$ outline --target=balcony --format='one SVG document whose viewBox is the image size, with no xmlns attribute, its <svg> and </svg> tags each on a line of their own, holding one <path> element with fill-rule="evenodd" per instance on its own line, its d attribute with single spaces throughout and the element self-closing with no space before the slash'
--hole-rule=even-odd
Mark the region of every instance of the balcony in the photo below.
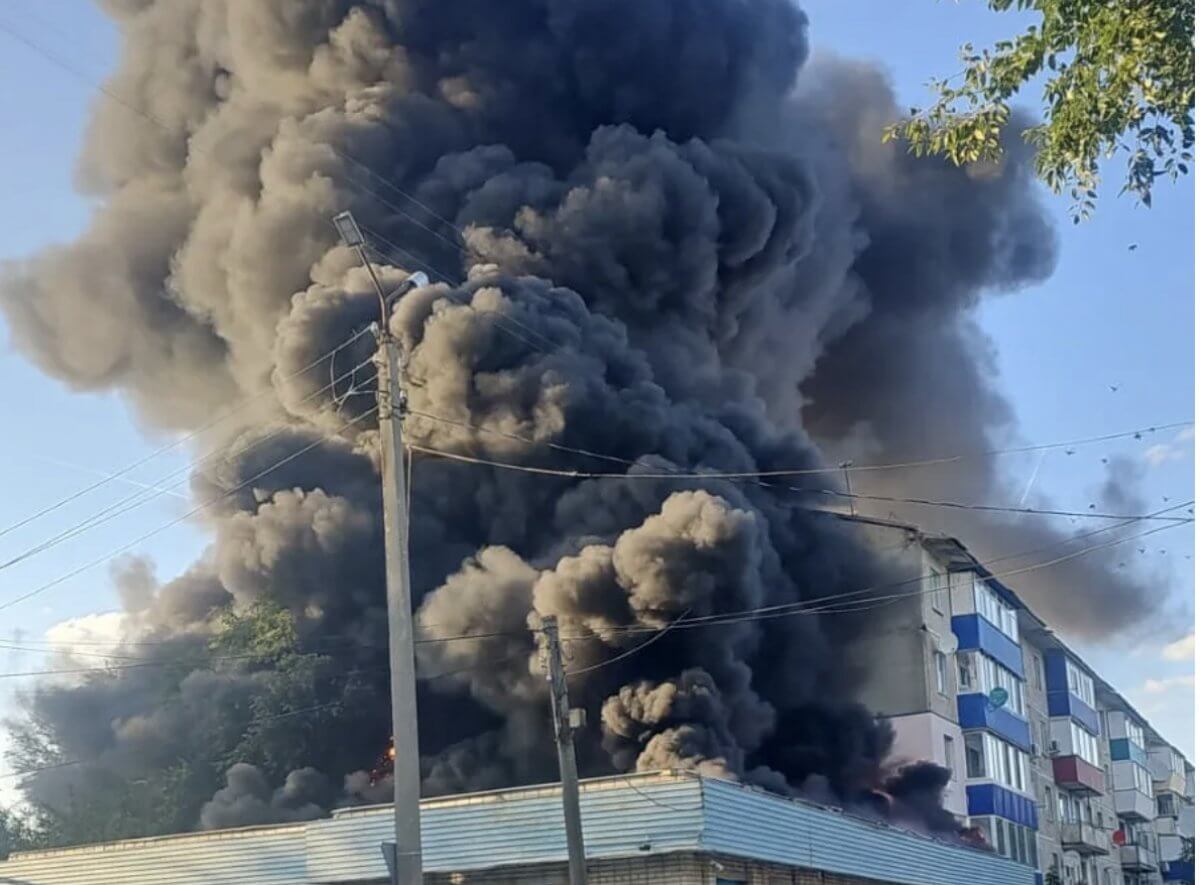
<svg viewBox="0 0 1200 885">
<path fill-rule="evenodd" d="M 1180 860 L 1172 860 L 1174 861 L 1165 862 L 1162 867 L 1162 873 L 1164 881 L 1169 882 L 1183 882 L 1190 883 L 1194 881 L 1194 864 Z"/>
<path fill-rule="evenodd" d="M 992 783 L 980 783 L 966 785 L 968 816 L 997 816 L 1034 830 L 1038 828 L 1037 804 L 1031 799 Z"/>
<path fill-rule="evenodd" d="M 1097 736 L 1100 732 L 1099 714 L 1090 706 L 1080 698 L 1066 690 L 1048 690 L 1047 695 L 1048 712 L 1051 718 L 1069 717 L 1073 719 L 1090 733 Z"/>
<path fill-rule="evenodd" d="M 1185 835 L 1179 821 L 1177 816 L 1172 815 L 1170 816 L 1157 816 L 1154 823 L 1155 832 L 1160 836 L 1168 836 L 1181 837 Z"/>
<path fill-rule="evenodd" d="M 979 614 L 971 615 L 954 615 L 951 620 L 951 627 L 958 641 L 960 651 L 977 649 L 989 656 L 1024 680 L 1024 665 L 1020 646 Z"/>
<path fill-rule="evenodd" d="M 957 706 L 959 725 L 964 731 L 974 729 L 985 729 L 1008 741 L 1026 752 L 1031 751 L 1031 732 L 1027 721 L 1004 708 L 993 708 L 988 702 L 987 697 L 979 693 L 957 695 Z"/>
<path fill-rule="evenodd" d="M 1104 854 L 1109 851 L 1111 839 L 1108 833 L 1088 823 L 1074 822 L 1066 822 L 1060 826 L 1061 841 L 1065 850 L 1077 851 L 1081 854 Z"/>
<path fill-rule="evenodd" d="M 1191 798 L 1188 793 L 1188 788 L 1187 779 L 1184 774 L 1175 771 L 1171 771 L 1164 777 L 1155 776 L 1153 783 L 1156 792 L 1171 792 L 1181 796 L 1187 796 Z"/>
<path fill-rule="evenodd" d="M 1115 791 L 1114 796 L 1116 813 L 1119 817 L 1147 821 L 1151 821 L 1155 819 L 1157 812 L 1155 800 L 1150 796 L 1133 789 Z"/>
<path fill-rule="evenodd" d="M 1119 851 L 1121 866 L 1128 870 L 1132 870 L 1149 872 L 1155 870 L 1157 866 L 1154 856 L 1149 849 L 1140 845 L 1134 844 L 1121 846 Z"/>
<path fill-rule="evenodd" d="M 1102 770 L 1077 755 L 1053 757 L 1052 764 L 1055 781 L 1060 786 L 1074 792 L 1084 792 L 1102 795 L 1105 791 L 1105 777 Z"/>
<path fill-rule="evenodd" d="M 1145 768 L 1149 766 L 1148 755 L 1144 749 L 1126 738 L 1118 738 L 1110 741 L 1110 753 L 1113 761 L 1131 761 Z"/>
</svg>

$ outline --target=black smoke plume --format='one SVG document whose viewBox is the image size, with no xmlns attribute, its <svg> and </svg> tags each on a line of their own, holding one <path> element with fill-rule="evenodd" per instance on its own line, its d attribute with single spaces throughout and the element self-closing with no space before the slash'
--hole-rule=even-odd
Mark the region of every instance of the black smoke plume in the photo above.
<svg viewBox="0 0 1200 885">
<path fill-rule="evenodd" d="M 795 617 L 670 630 L 652 645 L 604 666 L 676 621 L 851 592 L 890 577 L 829 514 L 826 476 L 776 486 L 670 477 L 676 471 L 730 472 L 824 466 L 829 455 L 888 459 L 988 446 L 1012 421 L 992 385 L 987 342 L 970 314 L 982 296 L 1044 279 L 1056 252 L 1018 145 L 1002 164 L 956 169 L 880 143 L 881 128 L 898 114 L 880 73 L 836 59 L 807 65 L 806 19 L 788 0 L 106 0 L 124 47 L 108 88 L 124 101 L 96 103 L 79 176 L 100 207 L 81 239 L 6 269 L 0 299 L 17 346 L 48 373 L 82 390 L 118 389 L 155 431 L 192 430 L 245 396 L 258 400 L 200 439 L 244 454 L 202 462 L 192 482 L 200 500 L 237 486 L 302 447 L 318 444 L 204 512 L 213 543 L 189 572 L 159 584 L 144 565 L 122 568 L 127 656 L 168 663 L 39 687 L 29 694 L 24 760 L 82 759 L 25 779 L 27 795 L 57 815 L 133 783 L 166 782 L 172 817 L 141 794 L 132 830 L 297 819 L 337 801 L 371 801 L 387 793 L 369 770 L 389 740 L 377 437 L 364 398 L 321 387 L 369 358 L 374 344 L 363 336 L 311 371 L 300 370 L 373 319 L 370 279 L 337 240 L 329 217 L 350 208 L 370 234 L 385 286 L 420 268 L 435 280 L 403 297 L 390 322 L 404 349 L 411 409 L 406 434 L 418 446 L 515 465 L 657 476 L 628 480 L 533 474 L 417 456 L 412 494 L 412 580 L 424 639 L 487 632 L 487 638 L 420 645 L 422 750 L 426 794 L 556 779 L 535 624 L 556 613 L 569 647 L 574 699 L 591 714 L 579 748 L 585 775 L 673 766 L 722 773 L 786 792 L 826 791 L 838 803 L 867 803 L 890 789 L 883 813 L 949 831 L 932 769 L 890 773 L 891 732 L 852 702 L 865 662 L 846 659 L 845 643 L 871 626 L 871 613 Z M 231 616 L 274 607 L 286 612 L 294 637 L 261 659 L 212 659 L 210 642 Z M 1003 482 L 985 470 L 897 480 L 984 497 Z M 1094 593 L 1138 593 L 1099 570 L 1078 587 Z M 372 389 L 369 364 L 354 377 L 357 389 Z"/>
</svg>

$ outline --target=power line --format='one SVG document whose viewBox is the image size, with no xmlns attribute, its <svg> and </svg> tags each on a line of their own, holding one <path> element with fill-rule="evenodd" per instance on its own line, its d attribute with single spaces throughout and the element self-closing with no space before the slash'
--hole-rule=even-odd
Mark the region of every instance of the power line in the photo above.
<svg viewBox="0 0 1200 885">
<path fill-rule="evenodd" d="M 574 676 L 593 671 L 611 665 L 642 651 L 666 635 L 672 628 L 685 619 L 691 611 L 691 606 L 671 622 L 656 632 L 648 639 L 638 645 L 612 657 L 592 665 L 567 672 L 566 676 Z"/>
<path fill-rule="evenodd" d="M 703 481 L 726 480 L 752 480 L 762 477 L 785 475 L 786 471 L 699 472 L 688 471 L 649 473 L 602 472 L 539 467 L 470 456 L 408 443 L 411 449 L 420 453 L 465 463 L 539 475 L 576 479 L 613 480 L 699 480 Z M 859 495 L 824 489 L 812 489 L 774 484 L 764 484 L 771 488 L 807 494 L 824 494 L 916 504 L 926 506 L 1030 515 L 1046 515 L 1115 520 L 1123 520 L 1142 517 L 1136 515 L 1100 513 L 1092 511 L 1072 511 L 944 501 L 933 501 L 924 499 Z M 1173 521 L 1186 521 L 1182 518 L 1169 518 Z"/>
<path fill-rule="evenodd" d="M 510 315 L 501 314 L 497 311 L 480 311 L 464 297 L 457 302 L 474 312 L 493 317 L 499 328 L 531 348 L 542 353 L 547 353 L 545 348 L 507 327 L 511 325 L 536 338 L 552 349 L 557 349 L 559 344 L 544 334 Z M 363 232 L 369 238 L 374 238 L 427 270 L 431 276 L 453 288 L 449 296 L 457 299 L 461 293 L 456 290 L 459 284 L 433 266 L 371 228 L 359 225 Z M 382 250 L 368 242 L 368 247 L 380 258 L 389 262 L 394 259 Z"/>
<path fill-rule="evenodd" d="M 815 599 L 716 614 L 680 621 L 673 629 L 686 629 L 694 627 L 714 626 L 806 614 L 842 613 L 835 608 L 812 607 L 819 603 L 835 606 L 846 600 L 862 596 L 884 589 L 925 581 L 925 575 L 914 578 L 882 584 L 849 593 L 833 594 Z M 1054 559 L 1018 568 L 991 574 L 991 578 L 999 579 L 1041 570 L 1090 553 L 1178 527 L 1182 523 L 1173 523 L 1085 548 Z M 869 608 L 881 600 L 893 600 L 941 592 L 941 587 L 890 596 L 858 600 Z M 647 632 L 656 628 L 634 627 L 630 632 Z M 847 611 L 866 610 L 858 608 Z M 1008 558 L 1027 554 L 1016 554 Z"/>
<path fill-rule="evenodd" d="M 744 478 L 748 479 L 810 475 L 837 474 L 844 472 L 873 472 L 906 469 L 944 464 L 973 459 L 1056 449 L 1126 438 L 1139 438 L 1144 435 L 1194 425 L 1191 420 L 1128 430 L 1096 436 L 1057 442 L 962 453 L 956 455 L 901 462 L 887 462 L 878 464 L 796 468 L 705 474 L 707 478 L 728 479 Z M 543 445 L 560 451 L 632 465 L 638 461 L 575 447 L 536 440 L 516 434 L 409 409 L 412 413 L 434 420 L 535 445 Z M 830 494 L 845 494 L 831 491 Z"/>
<path fill-rule="evenodd" d="M 109 88 L 55 55 L 40 44 L 0 20 L 0 29 L 29 48 L 82 81 L 86 85 L 176 137 L 180 134 L 152 114 L 126 100 Z M 446 237 L 376 191 L 346 174 L 344 180 L 356 189 L 408 219 L 462 253 L 467 254 L 462 245 Z M 325 147 L 340 158 L 365 171 L 414 204 L 449 226 L 461 236 L 456 226 L 440 216 L 429 207 L 393 183 L 387 181 L 351 155 L 330 142 L 326 142 Z M 453 286 L 457 285 L 434 267 L 392 243 L 376 231 L 373 236 L 410 257 L 427 268 L 431 274 Z M 556 346 L 549 338 L 510 317 L 502 317 L 497 313 L 497 324 L 502 329 L 506 321 Z M 209 153 L 193 140 L 188 142 L 188 149 L 204 154 Z M 510 329 L 505 330 L 536 349 L 541 349 Z"/>
<path fill-rule="evenodd" d="M 333 438 L 351 426 L 377 410 L 378 406 L 374 406 L 349 421 L 333 433 L 323 435 L 307 445 L 283 458 L 214 498 L 200 504 L 178 517 L 148 532 L 108 553 L 48 582 L 26 593 L 0 604 L 0 610 L 4 610 L 43 592 L 81 573 L 106 562 L 136 545 L 185 520 L 214 504 L 226 499 L 235 493 L 273 471 L 306 453 L 322 443 Z"/>
<path fill-rule="evenodd" d="M 648 640 L 611 658 L 568 673 L 573 676 L 608 666 L 643 650 L 672 630 L 718 626 L 802 615 L 838 614 L 864 611 L 903 599 L 938 592 L 943 588 L 923 589 L 907 593 L 859 598 L 880 590 L 926 581 L 924 575 L 878 585 L 847 593 L 833 594 L 808 600 L 689 618 L 690 607 L 664 628 L 656 628 L 639 625 L 619 625 L 608 630 L 614 633 L 653 633 Z M 261 653 L 248 654 L 150 660 L 99 667 L 68 668 L 5 673 L 0 673 L 0 679 L 92 673 L 109 673 L 120 670 L 179 665 L 196 666 L 223 660 L 263 659 L 269 657 Z M 990 578 L 996 579 L 1034 572 L 1104 549 L 1178 527 L 1179 522 L 1082 548 L 1044 562 L 990 574 Z M 540 632 L 536 627 L 516 631 L 492 631 L 416 639 L 418 645 L 500 637 L 533 636 Z M 476 669 L 487 662 L 476 662 L 463 668 L 419 677 L 423 679 L 435 679 Z M 1033 551 L 1025 551 L 978 563 L 982 566 L 1028 555 Z M 563 641 L 594 641 L 599 637 L 594 636 L 562 637 Z M 1050 546 L 1060 546 L 1080 539 L 1071 538 Z M 506 656 L 503 660 L 526 655 L 526 650 L 517 655 Z M 1106 527 L 1093 534 L 1120 527 Z M 1185 505 L 1174 505 L 1173 510 Z"/>
<path fill-rule="evenodd" d="M 79 536 L 96 527 L 141 507 L 181 486 L 187 481 L 186 477 L 163 487 L 164 483 L 182 474 L 187 474 L 218 455 L 225 454 L 227 460 L 240 456 L 294 429 L 286 425 L 277 428 L 264 436 L 255 438 L 236 450 L 224 445 L 216 447 L 197 459 L 161 477 L 149 488 L 142 489 L 118 500 L 45 540 L 0 563 L 0 571 L 7 569 L 63 542 Z M 340 381 L 352 375 L 372 361 L 368 358 L 303 398 L 300 403 L 304 403 L 336 385 Z"/>
<path fill-rule="evenodd" d="M 810 608 L 821 603 L 829 604 L 865 596 L 879 591 L 926 581 L 928 576 L 920 575 L 911 578 L 877 584 L 855 591 L 832 594 L 812 599 L 678 620 L 672 624 L 672 629 L 684 629 L 692 627 L 713 626 L 801 614 L 822 614 L 822 610 Z M 1178 527 L 1181 523 L 1173 523 L 1154 529 L 1085 548 L 1054 560 L 990 575 L 999 578 L 1034 571 L 1102 549 L 1137 539 L 1146 535 Z M 1094 535 L 1123 528 L 1143 519 L 1133 518 L 1121 525 L 1102 527 L 1091 532 L 1054 543 L 976 563 L 981 567 L 1054 549 Z M 631 625 L 616 625 L 597 632 L 623 633 L 659 633 L 661 628 L 635 624 Z M 597 635 L 562 637 L 564 641 L 594 641 Z M 945 589 L 939 587 L 890 598 L 929 594 Z M 1194 502 L 1189 501 L 1166 508 L 1152 515 L 1178 509 Z M 873 604 L 877 597 L 861 601 Z"/>
<path fill-rule="evenodd" d="M 224 412 L 206 422 L 196 429 L 134 461 L 124 467 L 25 517 L 0 530 L 0 538 L 107 484 L 125 476 L 137 468 L 195 438 L 207 430 L 226 420 L 249 405 L 270 393 L 272 389 L 268 388 L 258 393 L 246 398 L 230 407 Z M 318 365 L 326 359 L 334 357 L 336 353 L 366 332 L 364 328 L 304 367 L 286 376 L 284 380 L 290 380 Z M 0 20 L 0 30 L 6 30 L 4 23 Z"/>
</svg>

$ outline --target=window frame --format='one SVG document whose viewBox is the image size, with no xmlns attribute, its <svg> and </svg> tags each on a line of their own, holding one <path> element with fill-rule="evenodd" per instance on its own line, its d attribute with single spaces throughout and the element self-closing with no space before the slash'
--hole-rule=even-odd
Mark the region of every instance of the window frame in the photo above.
<svg viewBox="0 0 1200 885">
<path fill-rule="evenodd" d="M 935 684 L 938 693 L 944 697 L 949 697 L 949 684 L 947 662 L 947 656 L 944 652 L 935 649 L 933 655 L 934 660 Z"/>
</svg>

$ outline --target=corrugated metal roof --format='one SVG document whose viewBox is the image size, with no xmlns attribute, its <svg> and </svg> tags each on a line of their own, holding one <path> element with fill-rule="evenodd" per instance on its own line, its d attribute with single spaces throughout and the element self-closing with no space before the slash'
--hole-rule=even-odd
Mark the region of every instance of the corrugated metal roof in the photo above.
<svg viewBox="0 0 1200 885">
<path fill-rule="evenodd" d="M 921 885 L 959 885 L 974 881 L 991 885 L 1033 885 L 1034 870 L 990 854 L 949 845 L 890 826 L 872 824 L 835 811 L 682 771 L 592 779 L 580 785 L 584 836 L 589 858 L 612 858 L 697 850 Z M 31 885 L 215 885 L 250 882 L 262 885 L 329 885 L 383 878 L 386 874 L 379 845 L 391 835 L 391 806 L 343 810 L 326 819 L 305 823 L 136 840 L 57 851 L 19 854 L 0 864 L 0 883 Z M 422 836 L 425 866 L 430 872 L 469 871 L 509 865 L 564 861 L 566 853 L 557 785 L 425 800 L 422 804 Z"/>
<path fill-rule="evenodd" d="M 725 781 L 704 779 L 703 788 L 706 822 L 701 845 L 712 852 L 912 885 L 962 885 L 973 882 L 994 885 L 1034 885 L 1036 870 L 990 853 L 957 846 L 884 824 L 875 824 L 837 811 L 779 797 Z"/>
<path fill-rule="evenodd" d="M 431 872 L 449 872 L 565 860 L 566 850 L 559 789 L 556 785 L 522 790 L 508 790 L 422 802 L 422 845 L 424 868 Z M 700 779 L 669 774 L 586 780 L 581 785 L 581 813 L 587 855 L 593 859 L 698 848 L 703 819 Z M 309 824 L 306 837 L 309 881 L 316 883 L 354 882 L 386 873 L 378 845 L 390 838 L 393 821 L 390 805 L 335 815 L 333 819 Z"/>
<path fill-rule="evenodd" d="M 288 824 L 129 840 L 53 851 L 21 853 L 0 864 L 0 883 L 7 885 L 135 885 L 143 882 L 158 885 L 243 885 L 249 881 L 261 885 L 295 885 L 306 882 L 303 824 Z"/>
</svg>

